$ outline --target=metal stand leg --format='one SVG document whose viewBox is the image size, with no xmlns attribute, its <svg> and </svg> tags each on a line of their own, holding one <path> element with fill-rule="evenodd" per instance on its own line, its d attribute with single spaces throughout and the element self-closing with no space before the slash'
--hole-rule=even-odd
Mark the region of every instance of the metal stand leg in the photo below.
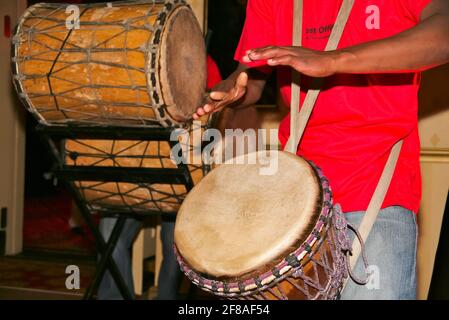
<svg viewBox="0 0 449 320">
<path fill-rule="evenodd" d="M 84 295 L 84 299 L 92 299 L 106 271 L 109 270 L 121 294 L 124 299 L 133 299 L 133 296 L 125 282 L 112 256 L 118 240 L 123 230 L 126 218 L 136 215 L 132 207 L 126 212 L 114 212 L 113 208 L 105 213 L 112 214 L 118 218 L 111 235 L 106 242 L 91 217 L 91 207 L 75 185 L 76 181 L 98 181 L 119 183 L 174 184 L 184 185 L 189 192 L 193 187 L 193 181 L 188 166 L 183 163 L 176 168 L 111 167 L 66 165 L 66 156 L 63 145 L 59 143 L 65 139 L 95 139 L 118 140 L 142 140 L 143 136 L 145 141 L 165 141 L 172 144 L 171 137 L 173 129 L 155 127 L 143 128 L 103 127 L 58 125 L 52 126 L 38 125 L 36 129 L 42 141 L 54 159 L 55 166 L 52 171 L 53 177 L 66 182 L 87 225 L 95 240 L 96 248 L 100 258 L 95 276 Z M 148 212 L 150 216 L 156 212 Z"/>
<path fill-rule="evenodd" d="M 118 240 L 123 230 L 126 220 L 126 216 L 120 216 L 117 220 L 113 230 L 107 242 L 100 253 L 101 258 L 97 266 L 97 270 L 95 276 L 85 294 L 84 299 L 91 299 L 94 293 L 97 289 L 107 269 L 111 269 L 112 262 L 115 266 L 115 261 L 113 260 L 112 255 Z M 132 299 L 132 294 L 131 294 L 120 273 L 114 274 L 111 270 L 111 274 L 116 282 L 117 286 L 119 289 L 124 299 Z"/>
<path fill-rule="evenodd" d="M 112 256 L 112 252 L 123 229 L 126 220 L 126 216 L 120 216 L 117 220 L 112 233 L 109 238 L 107 243 L 93 221 L 90 213 L 83 203 L 74 189 L 69 186 L 69 190 L 71 191 L 76 202 L 80 210 L 82 216 L 94 238 L 97 252 L 101 255 L 101 260 L 105 259 L 107 262 L 105 267 L 109 270 L 121 293 L 123 298 L 129 300 L 134 299 L 128 287 L 124 281 L 118 268 Z M 105 270 L 101 271 L 100 264 L 98 264 L 95 276 L 92 282 L 84 295 L 83 299 L 93 299 L 94 294 L 104 274 Z M 106 254 L 109 244 L 112 247 L 109 254 Z M 94 286 L 93 283 L 94 281 L 98 281 L 98 285 Z M 100 278 L 98 273 L 102 273 Z M 99 280 L 95 279 L 99 278 Z"/>
</svg>

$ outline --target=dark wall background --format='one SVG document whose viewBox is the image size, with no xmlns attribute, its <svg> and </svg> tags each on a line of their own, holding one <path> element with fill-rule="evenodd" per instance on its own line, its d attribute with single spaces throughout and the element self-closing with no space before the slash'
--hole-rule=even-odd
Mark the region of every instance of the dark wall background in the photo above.
<svg viewBox="0 0 449 320">
<path fill-rule="evenodd" d="M 226 77 L 234 71 L 237 65 L 233 58 L 238 44 L 245 20 L 245 14 L 246 8 L 245 1 L 237 0 L 209 0 L 208 23 L 208 28 L 211 33 L 211 38 L 209 48 L 209 52 L 218 65 L 223 77 Z"/>
<path fill-rule="evenodd" d="M 246 13 L 246 0 L 209 0 L 208 5 L 208 27 L 210 34 L 210 41 L 208 51 L 219 67 L 222 77 L 225 78 L 231 74 L 236 68 L 238 63 L 234 59 L 234 54 L 239 42 L 242 30 L 244 25 Z M 276 104 L 277 89 L 276 78 L 274 73 L 268 81 L 259 103 L 262 104 Z"/>
</svg>

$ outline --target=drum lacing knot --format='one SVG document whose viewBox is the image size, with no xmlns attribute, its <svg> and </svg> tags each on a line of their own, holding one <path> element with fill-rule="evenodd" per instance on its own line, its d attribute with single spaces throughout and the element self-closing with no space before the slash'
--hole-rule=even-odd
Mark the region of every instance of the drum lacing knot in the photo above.
<svg viewBox="0 0 449 320">
<path fill-rule="evenodd" d="M 244 293 L 246 290 L 245 291 L 245 287 L 244 283 L 240 282 L 239 281 L 238 285 L 240 293 Z"/>
<path fill-rule="evenodd" d="M 312 248 L 308 243 L 304 243 L 304 248 L 306 252 L 310 254 L 312 252 Z"/>
<path fill-rule="evenodd" d="M 211 288 L 213 292 L 218 292 L 218 285 L 217 281 L 213 281 L 211 284 Z"/>
<path fill-rule="evenodd" d="M 144 47 L 143 50 L 145 50 L 145 52 L 148 52 L 152 54 L 156 55 L 158 51 L 158 46 L 156 45 L 152 45 L 147 48 Z M 153 72 L 155 72 L 155 69 L 153 69 Z M 152 63 L 152 65 L 154 61 L 153 59 Z M 153 58 L 155 58 L 154 56 Z"/>
<path fill-rule="evenodd" d="M 262 281 L 261 281 L 260 277 L 257 277 L 253 279 L 256 285 L 259 289 L 262 289 L 263 287 Z"/>
<path fill-rule="evenodd" d="M 321 238 L 321 235 L 319 231 L 315 230 L 314 231 L 313 229 L 312 234 L 316 239 L 318 242 Z"/>
<path fill-rule="evenodd" d="M 140 52 L 147 53 L 151 51 L 147 48 L 146 44 L 142 44 L 139 48 L 139 51 L 142 51 Z M 154 72 L 154 70 L 152 71 L 153 70 L 149 70 L 149 72 Z"/>
<path fill-rule="evenodd" d="M 294 254 L 289 254 L 291 255 L 287 256 L 285 260 L 287 261 L 288 265 L 294 268 L 296 268 L 300 266 L 300 264 L 297 258 Z"/>
<path fill-rule="evenodd" d="M 277 278 L 280 278 L 281 277 L 280 270 L 277 268 L 273 268 L 271 271 L 273 275 Z"/>
<path fill-rule="evenodd" d="M 202 288 L 205 286 L 205 283 L 203 278 L 201 277 L 199 277 L 198 281 L 198 285 Z"/>
<path fill-rule="evenodd" d="M 223 282 L 223 290 L 225 294 L 229 294 L 230 293 L 230 289 L 228 284 L 227 282 Z"/>
<path fill-rule="evenodd" d="M 319 218 L 319 221 L 324 222 L 322 223 L 327 224 L 328 220 L 328 217 L 327 217 L 323 215 L 322 214 Z"/>
<path fill-rule="evenodd" d="M 121 24 L 125 26 L 125 30 L 129 30 L 130 24 L 129 25 L 130 19 L 125 19 L 121 22 L 123 23 Z"/>
</svg>

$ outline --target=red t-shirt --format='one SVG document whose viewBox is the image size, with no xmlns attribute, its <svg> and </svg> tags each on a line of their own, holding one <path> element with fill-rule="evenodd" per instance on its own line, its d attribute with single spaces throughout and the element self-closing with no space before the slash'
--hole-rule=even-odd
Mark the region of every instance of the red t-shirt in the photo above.
<svg viewBox="0 0 449 320">
<path fill-rule="evenodd" d="M 207 58 L 207 89 L 211 89 L 213 87 L 222 80 L 222 78 L 218 67 L 216 63 L 210 55 L 208 55 Z"/>
<path fill-rule="evenodd" d="M 393 145 L 404 138 L 403 148 L 383 207 L 399 205 L 415 212 L 419 209 L 421 194 L 421 182 L 419 158 L 420 150 L 418 131 L 418 92 L 420 80 L 420 73 L 401 73 L 397 74 L 372 74 L 362 75 L 340 74 L 327 78 L 303 137 L 297 153 L 319 165 L 330 181 L 335 201 L 341 204 L 345 212 L 366 210 Z M 386 38 L 418 25 L 420 13 L 431 0 L 356 0 L 341 40 L 339 49 L 370 41 Z M 292 38 L 293 0 L 249 0 L 245 25 L 235 58 L 243 64 L 242 58 L 247 50 L 270 45 L 291 46 Z M 324 49 L 343 0 L 304 0 L 303 47 L 316 50 Z M 279 67 L 277 71 L 282 96 L 286 104 L 290 106 L 291 88 L 291 68 Z M 279 135 L 281 144 L 285 145 L 290 133 L 290 117 L 288 116 L 281 122 Z M 302 76 L 301 97 L 302 102 L 310 83 L 310 79 Z M 250 65 L 267 70 L 266 62 L 259 62 Z"/>
</svg>

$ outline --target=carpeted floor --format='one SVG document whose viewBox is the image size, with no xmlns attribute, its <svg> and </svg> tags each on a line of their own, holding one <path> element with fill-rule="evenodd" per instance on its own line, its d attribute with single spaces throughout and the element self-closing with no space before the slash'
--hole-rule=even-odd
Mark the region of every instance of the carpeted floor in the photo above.
<svg viewBox="0 0 449 320">
<path fill-rule="evenodd" d="M 0 300 L 7 299 L 29 299 L 33 300 L 37 299 L 54 300 L 81 299 L 92 280 L 95 270 L 95 261 L 85 256 L 79 256 L 48 253 L 43 254 L 38 252 L 34 252 L 13 257 L 0 257 Z M 154 283 L 154 259 L 148 259 L 144 262 L 143 295 L 137 297 L 137 299 L 154 299 L 157 293 L 157 289 L 153 287 Z M 68 265 L 75 265 L 79 267 L 80 273 L 80 289 L 76 290 L 69 290 L 66 286 L 66 280 L 69 275 L 65 273 Z M 181 293 L 185 295 L 188 289 L 183 289 Z"/>
<path fill-rule="evenodd" d="M 68 222 L 72 211 L 72 201 L 69 195 L 61 191 L 57 196 L 33 198 L 25 200 L 24 213 L 23 242 L 25 250 L 33 250 L 54 251 L 58 252 L 94 255 L 95 251 L 93 239 L 86 227 L 81 229 L 82 232 L 73 232 L 69 226 Z"/>
<path fill-rule="evenodd" d="M 17 297 L 31 298 L 35 296 L 46 297 L 71 297 L 80 298 L 88 286 L 93 276 L 95 269 L 95 251 L 93 238 L 87 228 L 83 227 L 75 232 L 71 229 L 68 223 L 72 210 L 72 200 L 68 194 L 62 191 L 54 196 L 30 198 L 26 199 L 24 209 L 23 244 L 23 254 L 13 257 L 0 257 L 0 294 L 2 299 Z M 68 265 L 77 265 L 80 270 L 80 290 L 68 290 L 65 283 L 68 276 L 65 272 Z"/>
<path fill-rule="evenodd" d="M 84 293 L 94 275 L 96 258 L 93 238 L 86 227 L 74 232 L 68 224 L 72 210 L 72 200 L 66 193 L 62 192 L 55 196 L 34 198 L 25 200 L 24 217 L 23 241 L 24 247 L 23 254 L 15 257 L 0 257 L 0 299 L 80 299 Z M 153 288 L 154 272 L 154 261 L 150 259 L 144 262 L 144 295 L 139 299 L 152 299 L 156 293 Z M 68 290 L 65 283 L 68 276 L 65 272 L 68 265 L 77 265 L 80 270 L 80 290 Z M 185 278 L 179 294 L 183 296 L 188 295 L 190 284 Z M 204 296 L 199 290 L 193 296 Z"/>
<path fill-rule="evenodd" d="M 16 257 L 0 257 L 0 287 L 5 287 L 24 288 L 38 290 L 43 290 L 67 293 L 76 294 L 83 294 L 89 284 L 95 270 L 94 262 L 84 261 L 80 259 L 58 259 L 59 261 L 52 259 L 45 260 L 42 256 L 39 260 L 24 256 Z M 80 290 L 68 290 L 65 283 L 68 276 L 65 272 L 68 265 L 76 264 L 80 271 Z"/>
</svg>

